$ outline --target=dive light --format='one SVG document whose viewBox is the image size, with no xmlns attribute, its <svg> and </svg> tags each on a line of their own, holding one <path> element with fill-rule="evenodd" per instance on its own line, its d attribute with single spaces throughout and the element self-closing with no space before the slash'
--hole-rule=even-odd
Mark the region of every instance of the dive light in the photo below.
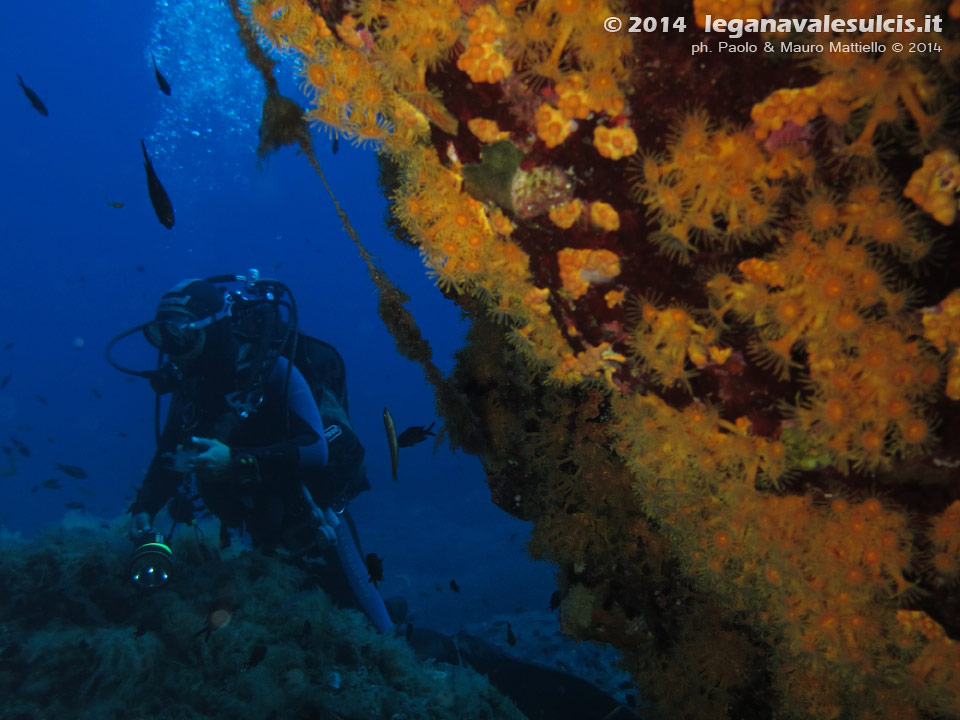
<svg viewBox="0 0 960 720">
<path fill-rule="evenodd" d="M 130 563 L 130 577 L 135 584 L 144 589 L 150 590 L 159 589 L 171 578 L 173 563 L 173 553 L 169 546 L 165 544 L 163 534 L 151 530 L 143 532 L 136 540 L 137 546 L 133 553 Z"/>
</svg>

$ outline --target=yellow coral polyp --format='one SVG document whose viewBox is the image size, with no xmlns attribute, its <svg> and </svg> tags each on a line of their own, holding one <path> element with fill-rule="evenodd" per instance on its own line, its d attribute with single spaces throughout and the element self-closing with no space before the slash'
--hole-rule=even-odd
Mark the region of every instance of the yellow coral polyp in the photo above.
<svg viewBox="0 0 960 720">
<path fill-rule="evenodd" d="M 731 349 L 722 349 L 715 345 L 718 332 L 696 321 L 684 308 L 670 307 L 661 310 L 648 301 L 641 306 L 640 321 L 631 334 L 629 342 L 636 356 L 664 387 L 671 387 L 678 384 L 687 386 L 690 374 L 685 367 L 687 359 L 695 366 L 701 369 L 708 361 L 722 364 L 729 356 Z"/>
<path fill-rule="evenodd" d="M 614 160 L 633 155 L 637 150 L 637 139 L 633 130 L 628 127 L 609 128 L 601 126 L 597 126 L 594 131 L 593 143 L 601 156 Z"/>
<path fill-rule="evenodd" d="M 859 468 L 873 469 L 889 461 L 877 439 L 887 437 L 893 428 L 899 429 L 893 446 L 896 453 L 911 454 L 929 440 L 929 427 L 917 413 L 919 402 L 940 375 L 932 354 L 889 322 L 870 317 L 866 309 L 896 305 L 895 295 L 885 288 L 866 251 L 839 236 L 815 243 L 806 231 L 798 231 L 768 260 L 752 259 L 738 265 L 746 282 L 734 283 L 726 276 L 718 276 L 707 285 L 715 295 L 719 317 L 730 308 L 759 327 L 761 339 L 751 349 L 758 364 L 788 376 L 792 361 L 792 351 L 799 342 L 806 350 L 809 380 L 815 391 L 810 405 L 797 409 L 797 424 L 807 435 L 808 441 L 820 445 L 842 469 L 850 463 Z"/>
<path fill-rule="evenodd" d="M 761 102 L 754 105 L 751 111 L 751 118 L 755 125 L 754 134 L 757 139 L 764 140 L 771 132 L 780 130 L 786 122 L 791 122 L 798 126 L 802 126 L 816 117 L 825 106 L 846 108 L 846 101 L 850 99 L 851 94 L 844 85 L 828 78 L 814 86 L 799 88 L 777 90 Z M 835 121 L 846 121 L 846 117 L 833 117 Z"/>
<path fill-rule="evenodd" d="M 538 109 L 536 115 L 538 137 L 545 143 L 548 148 L 553 148 L 561 144 L 576 128 L 576 123 L 566 118 L 560 111 L 544 102 Z"/>
<path fill-rule="evenodd" d="M 561 352 L 560 361 L 550 373 L 550 379 L 558 381 L 564 384 L 573 385 L 583 382 L 587 378 L 605 378 L 609 384 L 613 385 L 612 375 L 619 369 L 620 364 L 628 360 L 625 356 L 612 350 L 610 343 L 604 342 L 597 346 L 587 345 L 587 349 L 577 353 L 567 350 Z"/>
<path fill-rule="evenodd" d="M 501 39 L 507 34 L 506 26 L 492 5 L 481 5 L 467 21 L 467 26 L 471 33 L 464 51 L 457 60 L 457 67 L 466 73 L 475 82 L 499 83 L 510 75 L 513 69 L 511 61 L 500 52 Z"/>
<path fill-rule="evenodd" d="M 571 227 L 581 215 L 582 209 L 582 204 L 579 199 L 574 199 L 560 205 L 551 207 L 548 213 L 549 217 L 554 224 L 563 229 L 567 229 Z"/>
<path fill-rule="evenodd" d="M 642 161 L 642 172 L 637 185 L 651 211 L 656 214 L 661 229 L 649 236 L 665 255 L 685 263 L 697 249 L 694 244 L 766 239 L 777 211 L 781 183 L 802 172 L 804 164 L 789 152 L 774 165 L 758 142 L 746 132 L 724 129 L 712 131 L 702 112 L 694 112 L 682 121 L 678 131 L 672 136 L 666 157 L 648 156 Z"/>
<path fill-rule="evenodd" d="M 625 297 L 625 292 L 621 290 L 612 290 L 605 293 L 604 298 L 607 307 L 612 309 L 623 304 Z"/>
<path fill-rule="evenodd" d="M 425 136 L 429 131 L 429 122 L 424 114 L 411 104 L 398 96 L 393 96 L 392 105 L 393 132 L 387 140 L 386 145 L 389 149 L 395 152 L 409 152 L 417 138 Z"/>
<path fill-rule="evenodd" d="M 524 304 L 536 313 L 540 315 L 549 315 L 550 311 L 550 306 L 548 302 L 550 295 L 550 290 L 546 288 L 531 287 L 523 296 L 523 300 Z"/>
<path fill-rule="evenodd" d="M 566 119 L 586 119 L 592 110 L 588 94 L 584 88 L 584 84 L 582 76 L 578 74 L 573 74 L 564 81 L 557 83 L 555 89 L 558 96 L 557 107 Z"/>
<path fill-rule="evenodd" d="M 377 117 L 373 117 L 351 129 L 345 130 L 345 134 L 352 140 L 354 144 L 363 147 L 369 144 L 380 144 L 385 142 L 390 135 L 388 127 L 381 123 Z"/>
<path fill-rule="evenodd" d="M 490 226 L 496 233 L 502 236 L 507 236 L 511 235 L 515 227 L 511 220 L 499 209 L 494 212 L 490 218 Z"/>
<path fill-rule="evenodd" d="M 954 400 L 960 400 L 960 290 L 954 290 L 936 306 L 924 309 L 922 315 L 923 335 L 939 352 L 944 353 L 949 348 L 953 349 L 949 362 L 945 395 Z"/>
<path fill-rule="evenodd" d="M 598 70 L 588 74 L 576 72 L 570 73 L 557 83 L 555 89 L 558 96 L 557 106 L 567 119 L 586 119 L 593 113 L 604 113 L 612 117 L 620 115 L 624 111 L 625 101 L 614 74 L 605 70 Z"/>
<path fill-rule="evenodd" d="M 501 131 L 497 125 L 496 121 L 482 118 L 472 118 L 468 123 L 468 129 L 479 139 L 485 143 L 491 143 L 506 139 L 510 136 L 508 131 Z"/>
<path fill-rule="evenodd" d="M 365 44 L 363 39 L 357 31 L 357 19 L 351 15 L 346 15 L 341 23 L 336 29 L 338 35 L 345 44 L 355 49 L 363 48 Z"/>
<path fill-rule="evenodd" d="M 608 231 L 615 231 L 619 229 L 620 225 L 619 215 L 615 209 L 609 204 L 601 201 L 594 201 L 590 207 L 590 218 L 592 223 L 596 226 Z"/>
<path fill-rule="evenodd" d="M 620 274 L 620 266 L 619 257 L 611 251 L 602 249 L 598 250 L 564 248 L 557 255 L 561 281 L 564 289 L 575 299 L 579 298 L 585 294 L 592 283 L 608 282 Z"/>
<path fill-rule="evenodd" d="M 586 74 L 588 104 L 596 112 L 603 112 L 612 117 L 623 113 L 625 105 L 624 97 L 619 88 L 613 73 L 607 70 L 601 69 Z"/>
<path fill-rule="evenodd" d="M 944 225 L 950 225 L 955 221 L 960 202 L 960 159 L 953 151 L 941 149 L 925 155 L 921 169 L 915 170 L 902 193 L 932 216 L 938 222 Z"/>
</svg>

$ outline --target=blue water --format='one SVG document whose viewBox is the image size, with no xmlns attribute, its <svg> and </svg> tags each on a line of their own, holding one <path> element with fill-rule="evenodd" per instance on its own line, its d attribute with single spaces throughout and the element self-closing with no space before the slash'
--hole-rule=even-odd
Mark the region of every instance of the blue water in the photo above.
<svg viewBox="0 0 960 720">
<path fill-rule="evenodd" d="M 87 513 L 112 522 L 122 515 L 153 454 L 153 394 L 143 379 L 132 383 L 105 362 L 103 347 L 116 333 L 152 318 L 160 295 L 182 278 L 244 272 L 251 266 L 290 285 L 299 303 L 302 329 L 335 344 L 347 362 L 351 415 L 366 449 L 372 489 L 351 504 L 366 551 L 385 555 L 383 594 L 404 594 L 414 614 L 436 628 L 448 630 L 521 607 L 543 609 L 553 588 L 552 567 L 527 559 L 524 547 L 530 528 L 492 506 L 479 460 L 443 447 L 435 455 L 429 442 L 401 451 L 400 483 L 392 482 L 381 411 L 389 406 L 399 429 L 435 420 L 433 394 L 419 367 L 400 357 L 376 313 L 376 291 L 311 167 L 291 148 L 283 149 L 259 168 L 255 152 L 263 83 L 245 61 L 227 6 L 215 0 L 167 0 L 156 2 L 11 3 L 0 32 L 0 83 L 3 87 L 0 241 L 2 309 L 0 345 L 0 376 L 11 378 L 0 394 L 0 446 L 16 438 L 32 450 L 28 458 L 15 452 L 16 473 L 0 477 L 0 531 L 31 535 L 71 514 L 65 503 L 83 502 Z M 442 297 L 425 275 L 416 252 L 397 243 L 383 227 L 384 198 L 377 191 L 375 156 L 342 140 L 335 156 L 327 136 L 314 136 L 317 157 L 360 236 L 394 282 L 412 297 L 410 305 L 442 371 L 449 372 L 468 327 L 454 304 Z M 168 231 L 157 221 L 148 198 L 139 142 L 143 137 L 176 210 L 176 227 Z M 156 360 L 153 351 L 138 336 L 118 348 L 122 361 L 146 369 Z M 37 114 L 16 84 L 18 72 L 48 105 L 49 118 Z M 283 93 L 301 100 L 289 59 L 276 69 Z M 151 52 L 173 88 L 172 97 L 161 94 L 154 79 Z M 55 471 L 57 462 L 84 467 L 90 478 L 77 481 Z M 33 488 L 50 477 L 61 477 L 62 489 Z M 447 586 L 453 578 L 463 590 L 455 595 Z"/>
</svg>

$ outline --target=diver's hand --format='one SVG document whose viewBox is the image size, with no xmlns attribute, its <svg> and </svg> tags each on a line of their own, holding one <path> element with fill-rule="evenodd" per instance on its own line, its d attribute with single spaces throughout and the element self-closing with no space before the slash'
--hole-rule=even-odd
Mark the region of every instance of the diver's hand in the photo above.
<svg viewBox="0 0 960 720">
<path fill-rule="evenodd" d="M 320 511 L 318 507 L 313 513 L 318 523 L 318 541 L 326 545 L 336 545 L 337 541 L 336 528 L 339 524 L 339 518 L 335 512 L 328 508 Z"/>
<path fill-rule="evenodd" d="M 136 514 L 132 517 L 130 527 L 128 531 L 128 535 L 131 541 L 136 542 L 143 533 L 150 532 L 150 518 L 149 513 L 141 512 Z"/>
<path fill-rule="evenodd" d="M 176 452 L 164 454 L 169 468 L 177 472 L 188 473 L 200 469 L 204 469 L 218 474 L 227 469 L 230 461 L 230 449 L 217 439 L 191 437 L 192 447 L 186 448 L 179 445 Z"/>
<path fill-rule="evenodd" d="M 192 441 L 196 449 L 196 454 L 193 459 L 193 467 L 206 469 L 215 473 L 221 473 L 228 468 L 230 461 L 230 450 L 228 446 L 216 439 L 209 438 L 193 437 Z"/>
<path fill-rule="evenodd" d="M 317 539 L 320 544 L 325 545 L 336 545 L 337 541 L 336 532 L 336 528 L 339 524 L 339 517 L 331 508 L 322 509 L 314 502 L 311 494 L 305 485 L 301 485 L 301 491 L 312 513 L 317 524 Z"/>
</svg>

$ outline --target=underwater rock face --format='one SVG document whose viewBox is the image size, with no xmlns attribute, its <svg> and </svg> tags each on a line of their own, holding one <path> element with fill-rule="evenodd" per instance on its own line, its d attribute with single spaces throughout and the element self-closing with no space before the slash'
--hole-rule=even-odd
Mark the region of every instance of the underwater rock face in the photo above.
<svg viewBox="0 0 960 720">
<path fill-rule="evenodd" d="M 318 3 L 253 1 L 249 17 L 265 43 L 298 56 L 312 121 L 391 155 L 400 171 L 390 192 L 394 220 L 405 229 L 441 290 L 472 314 L 474 325 L 453 379 L 471 410 L 447 419 L 450 440 L 481 452 L 495 503 L 534 524 L 531 551 L 560 565 L 560 619 L 570 635 L 613 643 L 665 717 L 927 717 L 960 715 L 960 624 L 955 590 L 960 571 L 960 299 L 956 291 L 958 180 L 958 126 L 944 104 L 957 94 L 958 3 L 779 3 L 745 0 L 735 18 L 718 2 L 646 3 L 642 12 L 671 21 L 646 33 L 609 32 L 608 18 L 625 20 L 626 4 L 606 1 Z M 774 23 L 747 43 L 706 25 L 708 16 L 734 29 L 763 17 Z M 916 34 L 898 25 L 856 29 L 879 13 L 914 20 Z M 850 33 L 813 23 L 824 14 L 853 24 Z M 923 52 L 901 53 L 894 44 L 927 43 Z M 458 437 L 461 416 L 473 421 Z"/>
<path fill-rule="evenodd" d="M 524 718 L 515 707 L 472 670 L 422 663 L 402 638 L 379 635 L 359 611 L 336 609 L 322 591 L 314 588 L 306 573 L 278 559 L 247 552 L 233 556 L 201 553 L 193 536 L 173 542 L 176 577 L 162 589 L 148 594 L 133 585 L 124 574 L 130 550 L 124 531 L 75 529 L 58 531 L 29 542 L 3 540 L 0 579 L 6 598 L 0 609 L 0 718 L 68 717 L 89 720 L 118 716 L 155 719 L 306 717 L 377 718 L 402 714 L 413 720 Z M 230 622 L 211 618 L 224 610 L 224 598 L 230 597 Z"/>
</svg>

